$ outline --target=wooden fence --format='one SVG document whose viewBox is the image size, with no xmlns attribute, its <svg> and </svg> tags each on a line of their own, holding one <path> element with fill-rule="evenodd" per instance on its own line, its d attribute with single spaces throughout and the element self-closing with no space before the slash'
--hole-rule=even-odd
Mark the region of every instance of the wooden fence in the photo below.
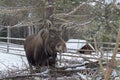
<svg viewBox="0 0 120 80">
<path fill-rule="evenodd" d="M 11 48 L 11 44 L 10 40 L 23 41 L 26 39 L 22 38 L 17 38 L 11 37 L 10 32 L 12 31 L 10 31 L 12 27 L 13 26 L 5 26 L 3 27 L 7 28 L 7 37 L 0 37 L 0 40 L 5 40 L 8 42 L 4 43 L 5 46 L 6 44 L 6 47 L 1 47 L 1 45 L 0 48 L 5 49 L 6 49 L 7 53 L 10 53 L 10 50 L 23 51 L 24 51 L 24 49 L 15 48 Z M 104 51 L 113 51 L 114 47 L 114 45 L 117 43 L 105 42 L 96 42 L 97 46 L 98 49 Z M 105 47 L 100 45 L 106 45 L 104 44 L 108 45 L 110 46 Z M 91 42 L 89 43 L 94 45 L 96 43 L 93 42 Z M 29 33 L 28 35 L 30 35 L 30 31 L 31 32 L 29 28 L 28 27 L 29 31 L 28 29 Z M 74 50 L 72 48 L 68 50 Z M 75 42 L 69 42 L 72 43 L 77 43 Z M 117 50 L 120 51 L 120 48 Z M 0 45 L 3 44 L 3 42 L 2 44 L 1 42 Z M 22 47 L 23 48 L 23 45 L 21 45 Z M 22 27 L 22 26 L 21 25 L 21 27 Z M 111 48 L 111 46 L 112 46 L 112 47 Z"/>
<path fill-rule="evenodd" d="M 3 43 L 5 42 L 0 42 L 0 45 L 4 45 L 4 47 L 0 46 L 1 49 L 6 49 L 6 50 L 8 54 L 10 50 L 25 51 L 22 49 L 22 50 L 18 48 L 11 48 L 13 44 L 9 41 L 11 40 L 22 41 L 24 42 L 25 38 L 16 38 L 10 37 L 9 33 L 7 37 L 0 37 L 0 40 L 6 40 L 8 42 Z M 97 42 L 99 50 L 101 49 L 101 50 L 105 51 L 110 50 L 111 52 L 114 48 L 115 43 L 103 42 Z M 100 43 L 100 45 L 103 44 L 112 45 L 112 47 L 107 47 L 99 46 Z M 68 48 L 68 50 L 76 50 L 77 52 L 77 49 Z M 68 42 L 71 43 L 76 43 L 78 42 Z M 24 48 L 23 47 L 23 46 L 22 44 L 20 48 Z M 89 42 L 92 44 L 94 44 L 94 42 Z M 120 48 L 118 48 L 118 50 L 119 52 Z M 91 50 L 86 50 L 89 51 Z M 80 43 L 78 43 L 78 44 L 79 44 Z M 14 45 L 15 45 L 15 44 L 14 43 Z"/>
<path fill-rule="evenodd" d="M 15 50 L 24 51 L 24 50 L 20 50 L 20 49 L 13 49 L 13 48 L 10 48 L 11 44 L 10 40 L 16 40 L 16 41 L 24 41 L 25 39 L 24 38 L 14 38 L 14 37 L 11 37 L 11 30 L 14 26 L 1 26 L 5 28 L 7 28 L 7 37 L 0 37 L 0 40 L 6 40 L 8 42 L 4 43 L 4 45 L 6 45 L 6 47 L 5 46 L 3 47 L 0 46 L 0 48 L 4 48 L 5 49 L 6 48 L 8 54 L 11 49 Z M 28 31 L 29 31 L 29 35 L 30 35 L 30 32 L 31 32 L 30 29 L 28 28 L 29 29 Z M 24 27 L 21 24 L 20 27 Z M 24 25 L 24 24 L 23 24 Z M 33 25 L 33 24 L 32 25 Z M 3 44 L 3 43 L 2 44 Z M 1 44 L 0 45 L 1 45 Z"/>
</svg>

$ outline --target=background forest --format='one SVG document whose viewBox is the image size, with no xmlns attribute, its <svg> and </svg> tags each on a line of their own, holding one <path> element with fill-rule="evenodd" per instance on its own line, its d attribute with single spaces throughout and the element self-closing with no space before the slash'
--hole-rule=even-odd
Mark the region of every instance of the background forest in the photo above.
<svg viewBox="0 0 120 80">
<path fill-rule="evenodd" d="M 110 0 L 53 0 L 9 0 L 0 0 L 0 10 L 1 8 L 0 17 L 0 36 L 2 37 L 6 37 L 7 35 L 7 28 L 6 30 L 5 26 L 17 26 L 12 28 L 11 27 L 10 35 L 11 37 L 22 38 L 23 38 L 30 34 L 37 33 L 43 26 L 43 21 L 45 18 L 45 8 L 49 1 L 51 3 L 49 3 L 54 9 L 53 11 L 52 9 L 47 13 L 51 13 L 52 20 L 54 24 L 54 26 L 58 27 L 62 25 L 64 26 L 63 33 L 63 37 L 66 41 L 70 38 L 84 39 L 88 41 L 92 41 L 95 36 L 98 42 L 107 42 L 112 41 L 112 42 L 116 41 L 116 35 L 118 31 L 118 28 L 120 24 L 120 9 L 119 9 L 112 3 L 115 3 L 118 7 L 120 3 L 114 0 L 113 2 Z"/>
</svg>

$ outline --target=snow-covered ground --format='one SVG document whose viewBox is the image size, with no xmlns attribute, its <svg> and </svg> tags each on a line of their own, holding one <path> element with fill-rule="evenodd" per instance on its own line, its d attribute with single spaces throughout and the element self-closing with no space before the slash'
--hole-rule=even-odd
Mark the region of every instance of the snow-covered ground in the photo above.
<svg viewBox="0 0 120 80">
<path fill-rule="evenodd" d="M 6 53 L 4 53 L 0 52 L 0 71 L 5 70 L 7 70 L 11 68 L 16 68 L 14 67 L 18 68 L 16 67 L 21 68 L 25 67 L 25 66 L 27 63 L 26 57 L 22 57 L 17 55 L 13 55 Z"/>
<path fill-rule="evenodd" d="M 4 49 L 8 47 L 7 46 L 5 43 L 1 42 L 0 43 L 0 71 L 7 70 L 13 68 L 18 68 L 16 67 L 21 68 L 27 67 L 25 65 L 29 64 L 27 62 L 27 60 L 25 56 L 19 56 L 21 55 L 25 55 L 25 53 L 23 47 L 21 45 L 11 44 L 10 43 L 10 47 L 11 49 L 10 48 L 9 53 L 7 53 L 7 49 Z M 20 49 L 18 51 L 14 49 Z M 14 50 L 11 50 L 12 48 Z"/>
<path fill-rule="evenodd" d="M 7 49 L 4 48 L 8 48 L 7 47 L 6 43 L 1 43 L 0 41 L 0 71 L 2 71 L 15 68 L 20 68 L 18 69 L 22 68 L 26 68 L 24 67 L 28 66 L 28 64 L 27 60 L 25 56 L 25 51 L 24 53 L 23 45 L 10 44 L 10 48 L 9 53 L 7 53 Z M 85 63 L 84 62 L 83 56 L 84 57 L 85 57 L 92 61 L 96 61 L 97 58 L 100 58 L 100 52 L 99 54 L 93 53 L 93 55 L 87 55 L 81 54 L 77 53 L 79 54 L 69 53 L 62 53 L 62 61 L 63 61 L 61 65 L 62 66 L 68 66 L 70 65 L 69 62 L 72 62 L 71 66 L 81 64 Z M 107 58 L 111 58 L 112 54 L 112 51 L 111 54 L 110 52 L 108 56 L 106 52 L 105 54 L 104 52 L 103 57 L 107 59 Z M 85 69 L 85 67 L 78 67 L 75 69 Z M 120 54 L 117 54 L 117 56 L 118 58 L 116 59 L 120 59 Z M 77 73 L 78 75 L 82 75 L 81 73 Z M 70 61 L 68 62 L 64 62 L 65 60 Z M 58 59 L 60 59 L 60 58 L 58 55 Z M 15 50 L 15 49 L 19 49 L 20 50 Z M 91 59 L 88 58 L 93 58 Z M 99 80 L 101 79 L 96 79 Z M 21 55 L 23 56 L 20 56 Z M 71 57 L 72 56 L 74 57 Z"/>
<path fill-rule="evenodd" d="M 7 49 L 4 48 L 7 48 L 7 44 L 3 42 L 0 42 L 0 70 L 6 69 L 10 68 L 14 66 L 18 67 L 22 67 L 26 65 L 27 64 L 28 64 L 26 59 L 25 54 L 23 47 L 23 45 L 11 44 L 10 43 L 10 48 L 9 53 L 7 53 Z M 89 60 L 93 61 L 97 61 L 95 60 L 100 57 L 100 52 L 99 54 L 93 53 L 93 55 L 87 55 L 81 54 L 67 53 L 63 53 L 62 56 L 62 60 L 67 60 L 72 62 L 73 60 L 73 62 L 76 61 L 80 63 L 81 63 L 85 60 L 82 59 L 84 58 L 82 57 L 93 58 Z M 109 55 L 107 55 L 107 53 L 104 53 L 104 58 L 111 58 L 112 54 L 113 53 L 109 53 Z M 117 56 L 118 58 L 116 59 L 120 59 L 120 54 L 117 54 Z M 20 56 L 20 55 L 24 55 L 25 56 Z M 58 58 L 59 60 L 59 55 Z M 73 56 L 75 57 L 70 57 Z M 16 54 L 18 55 L 15 55 Z"/>
<path fill-rule="evenodd" d="M 11 44 L 9 45 L 10 51 L 9 49 L 9 53 L 7 53 L 7 48 L 6 50 L 7 46 L 7 43 L 1 42 L 0 43 L 0 71 L 3 70 L 16 67 L 23 68 L 26 66 L 24 65 L 28 65 L 27 58 L 26 60 L 25 53 L 23 47 L 23 45 Z M 82 63 L 84 61 L 83 58 L 79 57 L 81 56 L 77 54 L 67 53 L 63 53 L 62 55 L 62 59 L 63 61 L 66 60 L 72 62 L 74 62 L 73 66 L 74 65 L 76 64 L 75 61 L 79 63 Z M 61 65 L 63 66 L 67 66 L 70 64 L 64 63 Z M 58 59 L 61 59 L 59 57 L 58 55 Z M 20 55 L 24 55 L 25 56 L 20 56 Z M 71 56 L 75 56 L 76 57 L 71 57 Z M 87 55 L 89 58 L 90 56 L 89 54 L 89 56 Z M 83 56 L 85 55 L 80 55 Z M 91 56 L 94 57 L 96 56 Z M 97 55 L 96 58 L 98 57 Z"/>
</svg>

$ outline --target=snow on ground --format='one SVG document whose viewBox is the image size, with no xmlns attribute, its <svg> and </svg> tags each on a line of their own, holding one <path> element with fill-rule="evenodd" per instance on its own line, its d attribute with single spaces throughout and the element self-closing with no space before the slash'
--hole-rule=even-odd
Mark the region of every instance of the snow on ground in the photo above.
<svg viewBox="0 0 120 80">
<path fill-rule="evenodd" d="M 0 71 L 5 70 L 7 70 L 11 68 L 16 68 L 14 67 L 18 68 L 16 67 L 21 68 L 25 67 L 25 66 L 27 63 L 26 57 L 16 56 L 18 55 L 13 55 L 6 53 L 4 53 L 0 52 Z"/>
<path fill-rule="evenodd" d="M 25 55 L 24 48 L 23 50 L 23 45 L 11 44 L 9 45 L 10 47 L 9 53 L 11 53 L 11 54 L 9 54 L 7 53 L 7 49 L 4 48 L 7 48 L 7 44 L 3 42 L 0 42 L 0 70 L 1 70 L 13 67 L 13 66 L 20 67 L 26 66 L 24 65 L 28 63 L 27 62 L 26 57 L 17 56 L 20 55 Z M 80 63 L 83 63 L 84 59 L 81 57 L 94 58 L 99 58 L 100 56 L 100 52 L 99 54 L 93 53 L 93 55 L 87 55 L 81 54 L 67 53 L 62 53 L 62 60 L 67 60 L 72 62 L 76 61 Z M 113 53 L 109 54 L 109 58 L 111 58 L 112 54 Z M 92 61 L 96 61 L 96 59 L 89 59 Z M 107 53 L 104 53 L 104 56 L 107 56 Z M 120 54 L 117 54 L 117 57 L 120 57 Z M 12 55 L 13 52 L 13 54 L 19 54 L 17 55 Z M 20 50 L 15 50 L 15 49 L 19 49 Z M 71 56 L 75 56 L 76 57 L 71 57 Z M 59 55 L 58 58 L 59 59 L 60 59 Z M 63 56 L 66 55 L 68 56 Z M 65 65 L 64 63 L 63 66 Z M 65 64 L 68 65 L 70 64 Z"/>
<path fill-rule="evenodd" d="M 7 49 L 5 48 L 7 48 L 7 44 L 3 42 L 0 42 L 0 63 L 1 67 L 0 65 L 0 70 L 2 70 L 14 67 L 21 67 L 21 69 L 24 65 L 25 67 L 25 64 L 28 64 L 26 58 L 27 57 L 21 57 L 20 55 L 25 55 L 24 48 L 23 50 L 23 45 L 10 44 L 9 47 L 10 48 L 9 53 L 7 53 Z M 73 56 L 79 56 L 76 54 L 68 53 L 64 53 L 61 55 L 70 55 L 68 56 L 62 56 L 62 60 L 64 60 L 64 59 L 68 61 L 72 61 L 70 62 L 74 61 L 72 62 L 79 61 L 77 62 L 82 63 L 84 61 L 83 58 L 79 57 L 78 58 L 74 57 L 70 57 Z M 67 64 L 63 63 L 63 66 L 68 65 L 70 64 Z M 58 55 L 58 59 L 61 59 L 59 57 Z M 17 49 L 19 50 L 14 50 Z M 15 55 L 16 54 L 17 54 L 19 55 Z"/>
<path fill-rule="evenodd" d="M 13 53 L 22 55 L 26 55 L 25 54 L 24 50 L 23 45 L 19 45 L 11 43 L 9 45 L 9 53 Z M 6 53 L 7 51 L 7 43 L 3 42 L 0 42 L 0 52 L 2 52 Z"/>
<path fill-rule="evenodd" d="M 28 63 L 27 60 L 25 56 L 19 56 L 21 55 L 25 55 L 24 48 L 23 50 L 23 45 L 10 44 L 11 51 L 10 49 L 8 54 L 7 51 L 5 48 L 7 48 L 7 45 L 4 43 L 0 43 L 0 71 L 2 71 L 15 68 L 20 68 L 18 69 L 22 68 L 22 69 L 26 67 L 26 64 L 28 67 Z M 87 55 L 81 54 L 77 53 L 79 54 L 69 53 L 62 53 L 62 59 L 63 61 L 66 60 L 72 63 L 71 67 L 73 64 L 74 66 L 80 64 L 85 64 L 82 62 L 85 62 L 83 58 L 81 57 L 96 58 L 100 58 L 100 52 L 99 54 L 93 53 L 93 55 Z M 70 64 L 66 62 L 62 62 L 62 66 L 69 66 Z M 85 80 L 86 76 L 84 76 L 80 73 L 76 73 L 81 76 L 82 76 Z M 84 65 L 83 67 L 78 67 L 75 69 L 85 69 Z M 108 55 L 110 59 L 112 55 L 112 54 L 112 52 Z M 118 59 L 120 59 L 120 54 L 117 54 Z M 103 57 L 107 56 L 107 53 L 104 53 Z M 14 50 L 16 49 L 20 49 L 18 51 Z M 58 56 L 58 59 L 60 59 L 60 56 Z M 91 60 L 94 61 L 96 61 L 96 59 Z M 101 79 L 97 79 L 95 80 L 99 80 Z M 66 69 L 69 70 L 69 69 L 70 68 Z M 70 57 L 73 56 L 75 57 Z M 9 54 L 10 53 L 12 54 Z M 15 55 L 16 54 L 18 55 Z M 76 63 L 77 62 L 79 63 Z"/>
<path fill-rule="evenodd" d="M 19 56 L 21 55 L 25 55 L 25 53 L 23 47 L 21 45 L 11 44 L 9 45 L 11 49 L 11 51 L 10 49 L 8 54 L 7 52 L 7 48 L 6 50 L 7 46 L 4 42 L 0 42 L 0 71 L 7 70 L 11 68 L 16 68 L 14 67 L 18 68 L 16 67 L 21 68 L 27 67 L 25 65 L 29 64 L 27 62 L 27 60 L 25 56 Z M 18 51 L 14 49 L 20 49 Z M 19 55 L 14 55 L 17 54 Z"/>
</svg>

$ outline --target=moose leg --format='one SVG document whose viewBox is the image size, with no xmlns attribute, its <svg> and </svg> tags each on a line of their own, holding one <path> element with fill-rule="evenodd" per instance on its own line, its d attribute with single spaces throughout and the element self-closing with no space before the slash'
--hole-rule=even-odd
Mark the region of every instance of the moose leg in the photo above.
<svg viewBox="0 0 120 80">
<path fill-rule="evenodd" d="M 56 60 L 57 55 L 55 54 L 50 57 L 49 58 L 49 63 L 50 67 L 55 68 Z"/>
<path fill-rule="evenodd" d="M 35 72 L 34 71 L 32 66 L 29 62 L 28 65 L 29 63 L 30 72 L 31 74 Z"/>
</svg>

